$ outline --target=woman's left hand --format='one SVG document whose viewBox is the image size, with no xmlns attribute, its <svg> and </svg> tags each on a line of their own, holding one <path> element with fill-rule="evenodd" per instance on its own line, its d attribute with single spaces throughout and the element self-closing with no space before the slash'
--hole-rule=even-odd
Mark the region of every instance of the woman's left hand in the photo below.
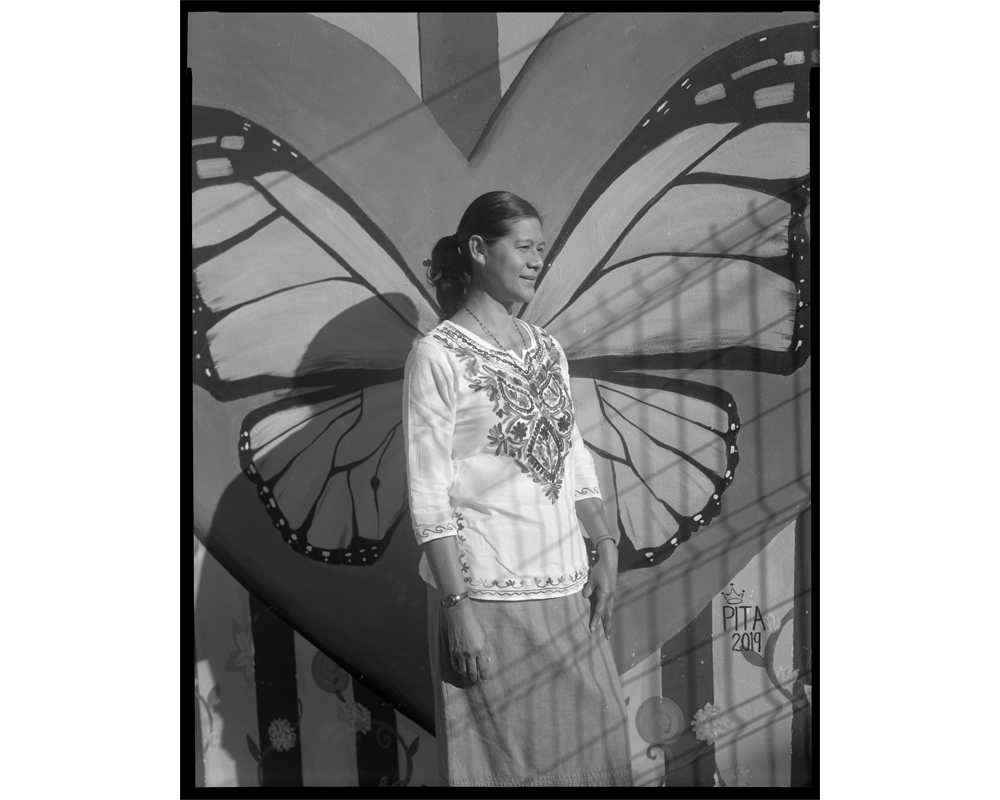
<svg viewBox="0 0 1000 800">
<path fill-rule="evenodd" d="M 614 596 L 617 576 L 618 550 L 613 541 L 605 538 L 598 546 L 599 560 L 592 568 L 583 592 L 584 597 L 589 599 L 593 595 L 595 599 L 591 601 L 592 610 L 590 622 L 590 628 L 592 632 L 597 630 L 598 621 L 602 621 L 606 638 L 611 638 Z"/>
</svg>

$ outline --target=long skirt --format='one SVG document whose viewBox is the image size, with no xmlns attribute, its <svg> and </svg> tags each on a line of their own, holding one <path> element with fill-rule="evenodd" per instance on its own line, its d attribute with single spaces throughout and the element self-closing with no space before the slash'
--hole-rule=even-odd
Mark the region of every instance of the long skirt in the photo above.
<svg viewBox="0 0 1000 800">
<path fill-rule="evenodd" d="M 549 599 L 510 602 L 462 600 L 475 603 L 476 614 L 485 629 L 490 647 L 491 678 L 474 683 L 454 670 L 442 621 L 439 592 L 429 586 L 428 629 L 435 697 L 438 762 L 442 786 L 632 786 L 626 709 L 615 663 L 601 624 L 596 632 L 589 631 L 590 604 L 581 593 Z"/>
</svg>

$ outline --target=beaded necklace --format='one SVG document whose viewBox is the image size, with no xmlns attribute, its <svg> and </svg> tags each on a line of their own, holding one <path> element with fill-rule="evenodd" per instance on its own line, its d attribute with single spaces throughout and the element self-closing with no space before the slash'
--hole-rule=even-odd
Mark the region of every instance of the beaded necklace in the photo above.
<svg viewBox="0 0 1000 800">
<path fill-rule="evenodd" d="M 463 306 L 491 338 L 496 342 L 500 350 L 506 350 L 500 342 L 467 306 Z M 523 347 L 522 354 L 527 351 L 528 345 L 524 337 L 520 327 L 515 319 L 515 327 L 522 341 Z"/>
</svg>

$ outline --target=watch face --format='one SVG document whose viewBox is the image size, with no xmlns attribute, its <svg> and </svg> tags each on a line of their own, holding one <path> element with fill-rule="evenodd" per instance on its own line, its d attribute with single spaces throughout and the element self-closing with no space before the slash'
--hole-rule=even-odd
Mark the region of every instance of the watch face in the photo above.
<svg viewBox="0 0 1000 800">
<path fill-rule="evenodd" d="M 441 602 L 444 607 L 449 608 L 455 605 L 458 601 L 457 596 L 453 595 L 445 596 Z"/>
</svg>

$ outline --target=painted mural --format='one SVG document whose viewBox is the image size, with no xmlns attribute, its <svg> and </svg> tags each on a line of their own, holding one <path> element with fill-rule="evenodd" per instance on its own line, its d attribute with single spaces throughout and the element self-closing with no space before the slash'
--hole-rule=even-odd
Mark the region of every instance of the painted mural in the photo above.
<svg viewBox="0 0 1000 800">
<path fill-rule="evenodd" d="M 389 62 L 359 15 L 259 14 L 191 14 L 188 21 L 192 90 L 192 370 L 195 446 L 195 536 L 263 609 L 316 652 L 319 690 L 335 695 L 358 725 L 365 717 L 342 696 L 348 679 L 433 732 L 423 593 L 407 511 L 401 432 L 401 367 L 413 341 L 438 322 L 438 310 L 423 276 L 422 261 L 472 198 L 489 189 L 509 188 L 539 206 L 550 247 L 535 298 L 519 315 L 553 333 L 567 352 L 580 427 L 600 473 L 609 521 L 622 532 L 614 652 L 624 680 L 697 623 L 721 593 L 810 504 L 809 357 L 811 352 L 810 81 L 819 62 L 816 15 L 798 13 L 531 15 L 542 28 L 530 46 L 503 45 L 511 14 L 416 14 L 419 69 Z M 725 727 L 719 707 L 684 709 L 666 695 L 632 706 L 637 731 L 676 776 L 700 759 Z M 294 690 L 247 743 L 260 780 L 297 750 L 303 705 Z M 261 643 L 233 620 L 226 669 L 247 676 Z M 669 746 L 697 710 L 696 742 L 679 758 Z M 197 696 L 203 722 L 212 737 L 212 691 Z M 386 740 L 414 748 L 389 722 L 377 720 Z M 757 665 L 779 689 L 784 687 L 764 650 Z M 463 56 L 458 40 L 495 44 Z M 805 714 L 801 683 L 785 699 Z M 511 59 L 523 65 L 514 77 L 498 67 Z"/>
</svg>

